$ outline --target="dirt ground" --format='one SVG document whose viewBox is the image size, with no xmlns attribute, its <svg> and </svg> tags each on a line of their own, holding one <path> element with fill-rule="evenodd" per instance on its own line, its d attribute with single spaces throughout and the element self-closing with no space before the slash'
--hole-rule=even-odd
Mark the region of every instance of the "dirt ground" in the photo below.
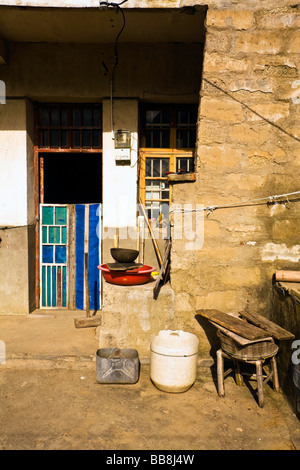
<svg viewBox="0 0 300 470">
<path fill-rule="evenodd" d="M 195 384 L 187 392 L 173 394 L 160 391 L 151 383 L 149 362 L 142 361 L 140 376 L 137 384 L 98 384 L 96 380 L 96 351 L 100 344 L 94 328 L 74 329 L 74 315 L 69 312 L 64 313 L 59 311 L 20 316 L 0 315 L 0 338 L 6 345 L 6 364 L 0 364 L 0 450 L 102 450 L 100 457 L 111 451 L 125 452 L 136 451 L 186 451 L 196 456 L 196 450 L 300 450 L 300 423 L 282 394 L 274 392 L 269 383 L 264 387 L 265 403 L 264 409 L 258 406 L 255 395 L 248 386 L 238 387 L 230 375 L 225 381 L 225 398 L 218 398 L 215 380 L 216 370 L 209 367 L 199 367 Z M 256 382 L 251 382 L 252 386 L 256 388 Z"/>
<path fill-rule="evenodd" d="M 149 377 L 149 366 L 145 365 L 141 369 L 139 381 L 135 384 L 125 385 L 105 385 L 97 383 L 93 367 L 71 370 L 67 368 L 0 368 L 0 450 L 114 450 L 118 451 L 139 450 L 184 450 L 193 452 L 199 450 L 295 450 L 299 441 L 299 422 L 280 392 L 276 394 L 268 384 L 265 388 L 265 407 L 260 409 L 248 386 L 237 387 L 231 377 L 226 378 L 226 396 L 222 399 L 218 397 L 210 369 L 205 369 L 191 389 L 184 393 L 172 394 L 159 391 L 152 383 Z"/>
</svg>

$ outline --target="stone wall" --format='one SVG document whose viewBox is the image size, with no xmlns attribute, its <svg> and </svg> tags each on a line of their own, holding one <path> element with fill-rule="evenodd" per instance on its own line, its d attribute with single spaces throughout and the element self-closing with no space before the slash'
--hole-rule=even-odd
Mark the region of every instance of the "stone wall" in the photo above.
<svg viewBox="0 0 300 470">
<path fill-rule="evenodd" d="M 174 201 L 181 206 L 185 203 L 202 204 L 206 206 L 236 203 L 300 190 L 300 142 L 299 125 L 300 117 L 299 92 L 300 42 L 299 37 L 300 7 L 265 9 L 273 2 L 255 3 L 254 10 L 208 9 L 206 43 L 205 47 L 198 127 L 197 164 L 197 179 L 195 183 L 174 184 Z M 272 279 L 275 269 L 297 269 L 300 258 L 299 219 L 300 210 L 299 197 L 282 198 L 280 203 L 265 204 L 265 202 L 215 210 L 204 217 L 204 243 L 201 249 L 190 251 L 185 250 L 185 240 L 173 240 L 171 281 L 175 294 L 175 315 L 179 327 L 195 331 L 202 339 L 202 351 L 206 354 L 207 344 L 213 341 L 214 331 L 203 331 L 194 317 L 196 310 L 202 308 L 214 308 L 227 312 L 250 308 L 270 318 Z M 208 328 L 204 322 L 201 327 Z"/>
<path fill-rule="evenodd" d="M 274 284 L 272 295 L 272 320 L 281 326 L 283 326 L 295 335 L 295 340 L 287 341 L 280 341 L 277 359 L 279 379 L 281 388 L 299 419 L 300 417 L 300 342 L 300 294 L 299 283 L 277 283 Z"/>
</svg>

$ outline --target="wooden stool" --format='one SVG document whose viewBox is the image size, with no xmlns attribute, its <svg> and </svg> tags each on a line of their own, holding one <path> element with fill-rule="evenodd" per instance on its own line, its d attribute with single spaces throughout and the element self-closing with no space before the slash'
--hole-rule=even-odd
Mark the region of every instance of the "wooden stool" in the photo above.
<svg viewBox="0 0 300 470">
<path fill-rule="evenodd" d="M 279 391 L 279 383 L 276 359 L 275 357 L 278 351 L 278 346 L 277 349 L 272 356 L 260 358 L 261 359 L 240 358 L 224 352 L 222 348 L 217 351 L 217 370 L 218 390 L 218 394 L 221 398 L 225 396 L 224 379 L 228 375 L 234 370 L 230 369 L 224 372 L 224 358 L 233 360 L 235 377 L 237 385 L 243 385 L 243 375 L 247 375 L 241 373 L 239 362 L 254 364 L 256 367 L 256 374 L 246 374 L 257 379 L 257 383 L 258 403 L 261 408 L 264 406 L 264 397 L 263 386 L 272 378 L 275 391 Z M 263 375 L 263 365 L 266 360 L 270 360 L 271 370 L 269 375 Z"/>
</svg>

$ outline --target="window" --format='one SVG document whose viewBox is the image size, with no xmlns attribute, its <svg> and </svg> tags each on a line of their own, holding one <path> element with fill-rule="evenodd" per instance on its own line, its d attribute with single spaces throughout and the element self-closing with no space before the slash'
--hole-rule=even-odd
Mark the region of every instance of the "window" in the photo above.
<svg viewBox="0 0 300 470">
<path fill-rule="evenodd" d="M 102 106 L 98 104 L 44 104 L 37 104 L 35 118 L 36 140 L 35 144 L 38 160 L 40 191 L 40 202 L 53 204 L 97 203 L 102 201 Z"/>
<path fill-rule="evenodd" d="M 143 142 L 142 147 L 147 148 L 165 148 L 188 149 L 195 148 L 196 136 L 197 107 L 193 106 L 179 106 L 177 107 L 165 107 L 150 106 L 143 111 L 143 119 L 144 123 L 142 123 L 143 131 Z"/>
<path fill-rule="evenodd" d="M 196 138 L 196 133 L 197 111 L 194 109 L 188 109 L 184 110 L 178 110 L 176 113 L 176 148 L 181 149 L 195 148 Z"/>
<path fill-rule="evenodd" d="M 169 201 L 169 184 L 166 179 L 166 175 L 165 173 L 169 171 L 169 158 L 153 158 L 146 158 L 146 209 L 148 213 L 148 219 L 157 219 L 161 213 L 165 215 L 167 208 L 168 207 L 164 207 L 164 202 Z"/>
<path fill-rule="evenodd" d="M 141 126 L 142 129 L 140 155 L 140 197 L 147 210 L 149 219 L 156 219 L 161 215 L 166 216 L 168 211 L 168 207 L 171 200 L 171 188 L 167 180 L 167 176 L 168 172 L 194 172 L 194 150 L 196 142 L 197 105 L 147 105 L 142 110 L 141 115 L 142 119 Z"/>
<path fill-rule="evenodd" d="M 102 128 L 101 105 L 41 105 L 38 109 L 37 116 L 38 138 L 38 143 L 39 149 L 55 149 L 59 150 L 76 149 L 102 149 Z"/>
<path fill-rule="evenodd" d="M 145 147 L 150 148 L 170 148 L 170 138 L 171 116 L 169 110 L 153 110 L 149 109 L 151 110 L 146 110 L 145 121 L 145 141 L 146 139 Z"/>
</svg>

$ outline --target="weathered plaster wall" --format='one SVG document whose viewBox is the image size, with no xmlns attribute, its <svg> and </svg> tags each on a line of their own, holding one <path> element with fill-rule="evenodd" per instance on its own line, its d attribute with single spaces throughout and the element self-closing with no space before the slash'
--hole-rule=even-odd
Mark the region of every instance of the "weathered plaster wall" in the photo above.
<svg viewBox="0 0 300 470">
<path fill-rule="evenodd" d="M 6 104 L 1 105 L 0 112 L 0 142 L 1 152 L 0 161 L 1 165 L 0 178 L 0 203 L 1 225 L 27 225 L 27 158 L 26 109 L 26 100 L 11 100 Z"/>
<path fill-rule="evenodd" d="M 198 131 L 197 162 L 197 181 L 193 184 L 174 184 L 174 201 L 179 204 L 187 203 L 200 204 L 206 206 L 232 203 L 300 190 L 300 145 L 299 122 L 300 117 L 299 92 L 300 43 L 299 36 L 300 8 L 262 9 L 273 6 L 272 2 L 254 2 L 253 10 L 209 9 L 207 13 L 207 33 L 204 58 Z M 195 319 L 195 310 L 203 308 L 215 308 L 226 312 L 249 308 L 269 317 L 271 312 L 271 299 L 272 277 L 275 269 L 295 269 L 299 267 L 300 253 L 299 224 L 300 206 L 299 199 L 294 203 L 284 200 L 282 204 L 260 204 L 234 208 L 219 209 L 204 218 L 204 248 L 194 251 L 185 251 L 185 240 L 174 241 L 172 253 L 172 286 L 175 291 L 175 315 L 178 319 L 178 326 L 197 331 L 202 338 L 203 351 L 207 351 L 207 344 L 213 337 L 213 333 L 205 335 Z"/>
<path fill-rule="evenodd" d="M 112 107 L 111 100 L 103 100 L 103 199 L 105 203 L 103 206 L 103 224 L 104 228 L 115 227 L 136 227 L 137 176 L 138 140 L 138 101 L 135 99 L 131 100 L 114 100 Z M 130 164 L 122 165 L 116 165 L 115 154 L 115 146 L 113 130 L 115 131 L 119 129 L 131 130 L 131 150 L 130 155 L 131 159 Z M 114 121 L 113 127 L 112 120 Z"/>
<path fill-rule="evenodd" d="M 169 329 L 174 329 L 174 293 L 169 284 L 162 287 L 159 297 L 155 302 L 153 299 L 153 283 L 149 283 L 141 286 L 133 286 L 129 289 L 122 286 L 117 286 L 109 284 L 105 285 L 103 296 L 103 300 L 105 307 L 101 313 L 101 325 L 98 329 L 99 341 L 101 347 L 137 348 L 141 361 L 149 360 L 150 354 L 150 344 L 153 338 L 160 330 Z"/>
<path fill-rule="evenodd" d="M 7 100 L 6 104 L 0 106 L 0 146 L 1 150 L 0 157 L 0 267 L 1 276 L 0 297 L 0 313 L 27 313 L 34 308 L 35 245 L 34 210 L 33 145 L 32 135 L 33 125 L 32 105 L 27 99 L 19 100 Z"/>
<path fill-rule="evenodd" d="M 0 293 L 0 313 L 17 313 L 24 314 L 29 313 L 29 293 L 28 270 L 28 227 L 21 227 L 18 228 L 2 230 L 0 227 L 0 270 L 1 274 Z"/>
</svg>

